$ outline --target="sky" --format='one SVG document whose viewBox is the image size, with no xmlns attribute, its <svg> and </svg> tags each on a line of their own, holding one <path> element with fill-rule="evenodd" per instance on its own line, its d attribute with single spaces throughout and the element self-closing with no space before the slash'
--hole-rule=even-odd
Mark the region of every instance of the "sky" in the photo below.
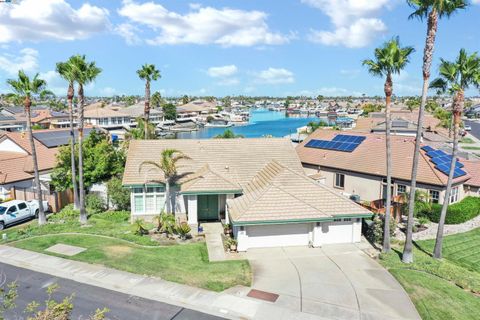
<svg viewBox="0 0 480 320">
<path fill-rule="evenodd" d="M 372 77 L 361 64 L 362 60 L 373 57 L 373 50 L 395 36 L 399 36 L 402 44 L 415 47 L 416 51 L 406 69 L 394 79 L 394 93 L 399 96 L 421 95 L 421 69 L 426 30 L 426 21 L 407 19 L 412 10 L 404 0 L 173 0 L 26 0 L 9 3 L 0 0 L 0 92 L 8 92 L 5 80 L 14 77 L 20 68 L 31 74 L 38 72 L 48 83 L 49 89 L 59 95 L 65 95 L 67 85 L 55 72 L 55 64 L 75 54 L 84 54 L 103 70 L 98 79 L 86 88 L 86 95 L 105 96 L 128 94 L 143 95 L 144 85 L 135 72 L 145 63 L 155 64 L 161 73 L 161 78 L 152 84 L 152 91 L 160 91 L 163 96 L 200 95 L 224 96 L 228 95 L 273 96 L 304 95 L 308 96 L 383 95 L 383 79 Z M 479 30 L 480 0 L 472 0 L 469 8 L 439 22 L 432 76 L 437 74 L 440 57 L 452 61 L 463 47 L 469 52 L 480 51 L 480 34 Z M 479 95 L 478 90 L 469 90 L 468 95 Z"/>
</svg>

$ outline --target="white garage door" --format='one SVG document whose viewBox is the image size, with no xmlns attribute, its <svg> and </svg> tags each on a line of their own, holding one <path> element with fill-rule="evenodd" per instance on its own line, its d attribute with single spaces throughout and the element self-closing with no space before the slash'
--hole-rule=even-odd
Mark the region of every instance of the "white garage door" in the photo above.
<svg viewBox="0 0 480 320">
<path fill-rule="evenodd" d="M 341 221 L 339 222 L 326 222 L 322 223 L 321 232 L 321 239 L 322 244 L 348 243 L 353 243 L 353 223 L 350 221 Z"/>
<path fill-rule="evenodd" d="M 270 225 L 248 226 L 246 229 L 246 233 L 248 237 L 248 248 L 270 247 L 291 246 L 301 246 L 308 245 L 309 241 L 309 233 L 311 230 L 311 224 L 282 224 L 280 225 Z"/>
</svg>

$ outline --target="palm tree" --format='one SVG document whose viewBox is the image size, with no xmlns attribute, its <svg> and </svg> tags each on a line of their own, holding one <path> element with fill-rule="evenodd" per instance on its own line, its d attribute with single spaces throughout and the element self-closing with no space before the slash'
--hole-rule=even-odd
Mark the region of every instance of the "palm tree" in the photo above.
<svg viewBox="0 0 480 320">
<path fill-rule="evenodd" d="M 18 73 L 18 79 L 8 79 L 7 83 L 15 93 L 10 96 L 17 101 L 23 100 L 25 112 L 27 119 L 27 129 L 32 156 L 34 173 L 34 179 L 37 196 L 39 204 L 38 217 L 38 224 L 42 225 L 46 223 L 46 218 L 42 200 L 43 200 L 39 174 L 38 162 L 37 158 L 36 149 L 32 132 L 31 113 L 32 98 L 40 97 L 51 93 L 45 89 L 47 84 L 45 80 L 40 79 L 38 72 L 31 80 L 22 69 Z"/>
<path fill-rule="evenodd" d="M 172 212 L 171 207 L 171 203 L 170 188 L 172 183 L 175 182 L 177 175 L 178 162 L 183 159 L 191 159 L 180 151 L 175 149 L 166 149 L 162 151 L 160 160 L 158 163 L 154 161 L 145 161 L 140 164 L 139 173 L 145 165 L 150 165 L 158 169 L 163 172 L 165 178 L 166 194 L 166 212 L 167 214 Z"/>
<path fill-rule="evenodd" d="M 472 86 L 480 87 L 480 58 L 476 52 L 470 55 L 462 48 L 459 54 L 455 61 L 452 62 L 441 59 L 438 78 L 432 81 L 430 86 L 437 89 L 441 93 L 447 93 L 453 96 L 452 110 L 454 119 L 453 142 L 452 160 L 450 166 L 445 195 L 438 226 L 436 241 L 433 254 L 434 258 L 441 259 L 442 255 L 443 232 L 446 213 L 448 208 L 454 174 L 457 158 L 459 138 L 459 132 L 464 105 L 465 100 L 464 95 L 465 90 Z"/>
<path fill-rule="evenodd" d="M 145 137 L 144 133 L 146 128 L 145 129 L 146 124 L 144 119 L 141 117 L 136 118 L 137 123 L 137 127 L 127 130 L 125 137 L 126 142 L 130 141 L 131 140 L 141 140 L 145 138 Z M 148 125 L 147 131 L 148 129 L 148 134 L 147 139 L 156 139 L 157 137 L 155 131 L 156 128 L 154 124 L 150 123 Z"/>
<path fill-rule="evenodd" d="M 390 230 L 389 230 L 391 206 L 391 183 L 392 167 L 390 133 L 391 125 L 390 108 L 393 91 L 393 84 L 392 75 L 400 73 L 408 63 L 410 55 L 414 52 L 414 47 L 401 47 L 398 37 L 392 39 L 379 48 L 375 49 L 374 56 L 374 60 L 369 59 L 363 61 L 363 65 L 367 66 L 368 70 L 372 75 L 381 77 L 385 76 L 386 80 L 384 86 L 384 90 L 386 98 L 385 118 L 386 130 L 386 161 L 387 179 L 386 202 L 386 208 L 384 220 L 384 229 L 383 252 L 390 252 Z"/>
<path fill-rule="evenodd" d="M 78 154 L 79 178 L 79 194 L 80 216 L 80 222 L 84 225 L 87 221 L 87 216 L 85 206 L 85 193 L 83 177 L 83 143 L 84 115 L 84 106 L 85 102 L 84 91 L 84 86 L 89 83 L 93 82 L 97 76 L 101 73 L 101 69 L 97 67 L 95 62 L 86 62 L 86 55 L 75 55 L 70 58 L 71 64 L 72 64 L 75 76 L 75 80 L 78 84 L 78 91 L 77 89 L 78 101 L 77 111 L 78 117 L 78 140 L 79 150 Z"/>
<path fill-rule="evenodd" d="M 60 62 L 56 64 L 56 70 L 64 80 L 68 81 L 67 100 L 68 108 L 69 112 L 70 134 L 71 142 L 70 140 L 71 162 L 71 176 L 73 188 L 74 198 L 74 207 L 77 211 L 79 207 L 78 184 L 77 186 L 76 175 L 75 152 L 75 140 L 73 118 L 73 105 L 74 91 L 75 71 L 71 59 L 65 62 Z"/>
<path fill-rule="evenodd" d="M 422 20 L 427 17 L 427 33 L 423 58 L 423 79 L 422 96 L 418 116 L 416 137 L 412 168 L 409 206 L 406 239 L 402 257 L 403 263 L 409 263 L 413 262 L 413 245 L 412 241 L 413 229 L 413 219 L 415 207 L 414 197 L 416 188 L 416 182 L 420 152 L 422 136 L 424 113 L 425 107 L 427 103 L 427 98 L 429 83 L 431 66 L 438 24 L 438 19 L 444 17 L 449 17 L 460 9 L 464 9 L 467 5 L 467 1 L 463 0 L 407 0 L 407 2 L 415 11 L 408 18 L 418 18 Z"/>
<path fill-rule="evenodd" d="M 160 92 L 157 91 L 152 94 L 151 101 L 150 105 L 155 109 L 157 109 L 161 107 L 163 100 L 161 96 Z"/>
<path fill-rule="evenodd" d="M 157 81 L 161 76 L 160 71 L 156 69 L 155 65 L 151 64 L 144 64 L 141 69 L 137 70 L 137 73 L 140 79 L 145 80 L 145 98 L 144 117 L 145 123 L 149 123 L 150 103 L 150 84 L 152 80 Z M 149 125 L 145 126 L 145 130 L 144 134 L 146 139 L 148 139 L 148 126 Z"/>
</svg>

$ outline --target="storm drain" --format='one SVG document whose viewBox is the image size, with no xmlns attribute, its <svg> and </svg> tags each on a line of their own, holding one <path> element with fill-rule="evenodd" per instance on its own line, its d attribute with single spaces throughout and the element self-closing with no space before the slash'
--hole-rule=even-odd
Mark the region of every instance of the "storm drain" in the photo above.
<svg viewBox="0 0 480 320">
<path fill-rule="evenodd" d="M 259 290 L 253 289 L 249 291 L 250 292 L 246 295 L 249 297 L 267 301 L 271 302 L 275 302 L 278 299 L 279 295 L 277 294 L 267 292 Z"/>
</svg>

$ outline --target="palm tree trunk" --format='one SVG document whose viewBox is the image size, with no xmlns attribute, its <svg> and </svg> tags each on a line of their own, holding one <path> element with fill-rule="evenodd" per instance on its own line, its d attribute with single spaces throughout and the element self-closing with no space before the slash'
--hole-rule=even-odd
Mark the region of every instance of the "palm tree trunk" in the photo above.
<svg viewBox="0 0 480 320">
<path fill-rule="evenodd" d="M 67 98 L 68 102 L 69 114 L 70 136 L 71 140 L 70 142 L 71 160 L 71 170 L 74 199 L 74 209 L 77 210 L 80 208 L 78 196 L 78 188 L 76 178 L 75 150 L 75 138 L 74 134 L 73 113 L 73 101 L 74 91 L 73 82 L 69 85 Z"/>
<path fill-rule="evenodd" d="M 78 97 L 79 101 L 78 106 L 78 142 L 79 150 L 78 154 L 79 170 L 79 193 L 80 215 L 80 224 L 87 224 L 87 215 L 85 205 L 85 197 L 83 164 L 83 140 L 84 118 L 84 96 L 83 85 L 79 83 L 78 93 Z"/>
<path fill-rule="evenodd" d="M 170 181 L 167 177 L 166 182 L 166 210 L 167 214 L 169 214 L 171 213 L 171 209 L 170 192 Z"/>
<path fill-rule="evenodd" d="M 437 11 L 433 8 L 428 17 L 426 42 L 425 44 L 423 60 L 423 83 L 421 103 L 418 116 L 416 137 L 412 168 L 411 179 L 408 217 L 407 224 L 406 239 L 402 256 L 402 261 L 405 263 L 413 263 L 413 241 L 412 243 L 413 232 L 415 201 L 416 184 L 419 160 L 423 129 L 424 112 L 427 101 L 430 73 L 438 22 L 438 16 Z"/>
<path fill-rule="evenodd" d="M 46 222 L 46 218 L 43 205 L 43 200 L 40 180 L 39 175 L 39 171 L 36 150 L 32 131 L 31 116 L 31 101 L 29 97 L 26 97 L 24 105 L 27 119 L 27 130 L 30 144 L 33 163 L 34 176 L 34 180 L 39 207 L 38 218 L 38 224 L 43 226 Z"/>
<path fill-rule="evenodd" d="M 447 186 L 443 203 L 438 226 L 436 240 L 433 255 L 434 258 L 438 259 L 442 259 L 442 254 L 443 236 L 444 226 L 447 210 L 450 203 L 450 198 L 454 174 L 456 164 L 456 160 L 458 151 L 459 135 L 460 124 L 463 107 L 464 95 L 463 90 L 460 90 L 454 98 L 453 108 L 454 116 L 453 144 L 452 159 L 450 166 L 449 174 L 447 182 Z"/>
<path fill-rule="evenodd" d="M 388 74 L 384 87 L 386 98 L 386 108 L 385 112 L 386 126 L 386 160 L 387 181 L 386 204 L 386 209 L 384 219 L 384 227 L 383 252 L 386 253 L 390 252 L 391 248 L 390 243 L 390 230 L 391 208 L 391 182 L 392 168 L 390 132 L 391 126 L 390 108 L 391 102 L 391 98 L 393 89 L 393 85 L 391 75 L 392 74 Z"/>
<path fill-rule="evenodd" d="M 144 131 L 145 129 L 145 140 L 149 138 L 148 129 L 149 131 L 149 123 L 150 103 L 150 83 L 147 79 L 145 87 L 145 105 L 144 110 L 145 126 Z"/>
</svg>

